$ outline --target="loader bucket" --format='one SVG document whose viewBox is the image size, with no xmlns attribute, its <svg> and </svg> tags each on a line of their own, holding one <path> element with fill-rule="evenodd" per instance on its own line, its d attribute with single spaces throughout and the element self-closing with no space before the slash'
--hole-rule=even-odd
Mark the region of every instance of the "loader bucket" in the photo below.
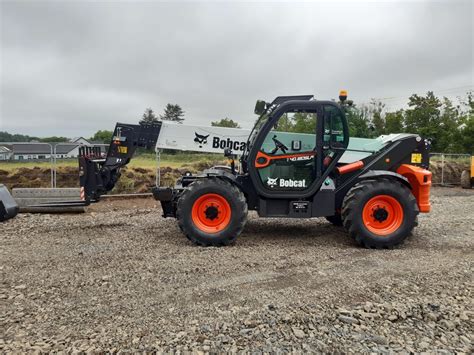
<svg viewBox="0 0 474 355">
<path fill-rule="evenodd" d="M 11 195 L 7 188 L 2 184 L 0 184 L 0 222 L 14 217 L 18 214 L 19 208 L 16 202 Z"/>
</svg>

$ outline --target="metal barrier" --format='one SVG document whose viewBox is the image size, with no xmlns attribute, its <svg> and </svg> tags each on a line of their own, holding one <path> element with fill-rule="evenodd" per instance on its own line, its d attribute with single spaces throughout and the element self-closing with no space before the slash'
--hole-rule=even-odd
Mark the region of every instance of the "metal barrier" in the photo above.
<svg viewBox="0 0 474 355">
<path fill-rule="evenodd" d="M 469 164 L 470 154 L 439 153 L 430 153 L 430 169 L 433 173 L 433 178 L 432 185 L 449 186 L 453 186 L 460 185 L 460 179 L 462 171 L 469 168 Z"/>
</svg>

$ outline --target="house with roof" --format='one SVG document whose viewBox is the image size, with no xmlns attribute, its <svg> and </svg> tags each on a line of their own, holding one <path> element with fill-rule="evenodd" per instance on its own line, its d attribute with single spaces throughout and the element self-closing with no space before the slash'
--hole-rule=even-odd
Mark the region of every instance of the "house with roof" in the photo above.
<svg viewBox="0 0 474 355">
<path fill-rule="evenodd" d="M 12 158 L 13 154 L 11 147 L 7 146 L 0 145 L 0 161 L 10 160 Z"/>
<path fill-rule="evenodd" d="M 60 159 L 77 158 L 79 154 L 79 148 L 82 146 L 92 146 L 98 143 L 90 142 L 82 137 L 78 137 L 69 142 L 47 143 L 32 142 L 26 143 L 16 143 L 12 144 L 12 154 L 10 158 L 17 161 L 32 160 L 48 160 L 55 156 L 56 159 Z M 105 147 L 102 147 L 103 152 L 106 152 Z"/>
</svg>

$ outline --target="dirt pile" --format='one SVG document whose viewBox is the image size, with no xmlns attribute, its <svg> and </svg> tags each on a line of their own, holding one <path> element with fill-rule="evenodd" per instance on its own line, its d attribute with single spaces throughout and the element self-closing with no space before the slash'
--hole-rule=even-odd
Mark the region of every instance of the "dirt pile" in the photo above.
<svg viewBox="0 0 474 355">
<path fill-rule="evenodd" d="M 443 163 L 440 161 L 430 161 L 430 170 L 433 174 L 432 178 L 432 182 L 436 184 L 443 182 L 447 184 L 460 184 L 461 174 L 463 170 L 469 170 L 469 166 L 467 163 L 459 162 L 444 162 L 444 172 L 443 169 Z"/>
<path fill-rule="evenodd" d="M 10 189 L 14 188 L 27 187 L 35 188 L 40 187 L 51 187 L 51 170 L 47 168 L 42 168 L 38 167 L 32 168 L 26 168 L 22 167 L 24 168 L 15 169 L 11 171 L 3 170 L 0 169 L 0 183 L 4 184 Z M 74 170 L 73 168 L 60 168 L 57 173 L 65 169 L 69 169 Z M 72 187 L 76 186 L 72 181 L 70 185 L 66 187 Z M 77 172 L 75 173 L 76 177 L 77 177 Z"/>
<path fill-rule="evenodd" d="M 21 168 L 10 171 L 0 169 L 0 183 L 6 185 L 9 189 L 16 188 L 28 188 L 51 187 L 51 170 L 47 168 L 34 167 L 36 168 Z M 112 193 L 138 193 L 149 192 L 151 187 L 155 185 L 156 177 L 156 170 L 148 168 L 132 167 L 125 167 L 121 172 L 121 177 Z M 195 162 L 197 163 L 185 164 L 181 168 L 161 167 L 160 172 L 161 186 L 172 186 L 180 176 L 187 172 L 197 173 L 214 165 L 218 165 L 222 162 Z M 56 175 L 57 183 L 57 187 L 79 187 L 78 167 L 58 167 Z"/>
</svg>

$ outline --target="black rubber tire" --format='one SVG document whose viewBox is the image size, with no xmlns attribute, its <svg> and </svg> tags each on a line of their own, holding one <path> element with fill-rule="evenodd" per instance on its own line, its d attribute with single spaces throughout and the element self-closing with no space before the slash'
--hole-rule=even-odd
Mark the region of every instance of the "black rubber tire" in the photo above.
<svg viewBox="0 0 474 355">
<path fill-rule="evenodd" d="M 472 187 L 470 172 L 471 171 L 465 170 L 461 172 L 461 177 L 460 184 L 461 182 L 461 187 L 465 189 L 471 189 Z"/>
<path fill-rule="evenodd" d="M 341 214 L 338 213 L 332 216 L 325 216 L 326 220 L 333 224 L 335 226 L 343 226 L 343 223 Z"/>
<path fill-rule="evenodd" d="M 417 224 L 417 216 L 419 212 L 416 200 L 409 188 L 396 180 L 386 179 L 379 179 L 375 180 L 365 180 L 355 185 L 347 194 L 344 198 L 342 212 L 343 225 L 350 235 L 359 244 L 366 248 L 385 249 L 392 248 L 402 243 L 411 233 L 413 229 Z M 364 207 L 368 200 L 377 195 L 388 195 L 393 197 L 400 203 L 403 210 L 403 220 L 401 225 L 397 230 L 390 234 L 385 236 L 380 236 L 369 231 L 363 223 L 362 212 Z"/>
<path fill-rule="evenodd" d="M 4 206 L 3 202 L 0 201 L 0 222 L 2 222 L 6 220 L 7 212 Z"/>
<path fill-rule="evenodd" d="M 223 246 L 233 243 L 243 230 L 247 220 L 247 214 L 248 210 L 245 197 L 241 190 L 235 185 L 227 181 L 217 178 L 205 178 L 197 180 L 185 188 L 178 201 L 177 208 L 177 219 L 180 228 L 189 240 L 198 245 L 205 246 Z M 229 204 L 231 209 L 231 218 L 227 227 L 223 230 L 217 233 L 206 233 L 199 229 L 194 223 L 192 219 L 192 209 L 195 202 L 201 195 L 212 193 L 218 194 L 225 198 Z"/>
</svg>

